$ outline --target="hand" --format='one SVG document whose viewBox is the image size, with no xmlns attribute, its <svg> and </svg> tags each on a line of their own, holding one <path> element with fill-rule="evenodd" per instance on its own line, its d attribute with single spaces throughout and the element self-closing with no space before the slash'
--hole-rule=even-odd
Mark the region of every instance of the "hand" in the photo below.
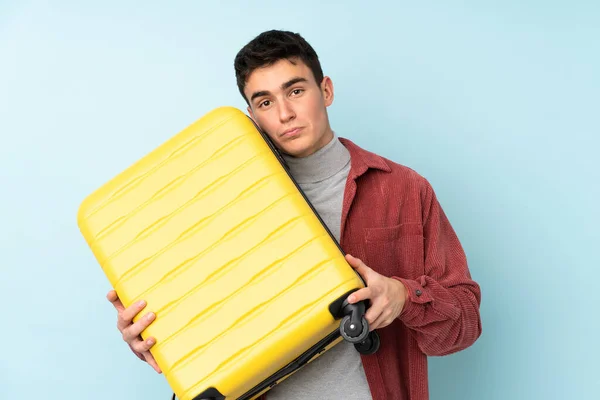
<svg viewBox="0 0 600 400">
<path fill-rule="evenodd" d="M 346 259 L 353 268 L 362 276 L 366 283 L 366 287 L 355 292 L 350 295 L 348 301 L 354 303 L 364 300 L 370 300 L 371 305 L 367 311 L 365 317 L 369 324 L 369 330 L 372 331 L 389 325 L 399 316 L 402 311 L 407 298 L 408 293 L 403 283 L 395 279 L 384 276 L 378 273 L 366 265 L 359 259 L 347 254 Z"/>
<path fill-rule="evenodd" d="M 115 307 L 118 312 L 117 327 L 121 333 L 125 342 L 129 345 L 130 349 L 142 360 L 146 361 L 159 374 L 162 372 L 149 350 L 155 343 L 155 338 L 151 337 L 144 342 L 140 335 L 142 331 L 148 327 L 152 323 L 155 318 L 155 314 L 149 313 L 135 323 L 132 322 L 134 317 L 140 313 L 146 305 L 143 301 L 133 304 L 127 308 L 124 307 L 117 294 L 113 289 L 107 293 L 107 298 Z"/>
</svg>

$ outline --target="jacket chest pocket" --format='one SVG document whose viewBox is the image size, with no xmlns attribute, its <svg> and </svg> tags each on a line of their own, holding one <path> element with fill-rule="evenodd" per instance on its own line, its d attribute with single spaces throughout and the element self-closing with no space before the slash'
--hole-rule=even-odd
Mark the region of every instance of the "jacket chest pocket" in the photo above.
<svg viewBox="0 0 600 400">
<path fill-rule="evenodd" d="M 386 227 L 364 228 L 365 242 L 366 264 L 373 269 L 383 275 L 388 276 L 398 276 L 403 278 L 414 279 L 424 274 L 424 247 L 423 228 L 420 223 L 406 223 Z"/>
</svg>

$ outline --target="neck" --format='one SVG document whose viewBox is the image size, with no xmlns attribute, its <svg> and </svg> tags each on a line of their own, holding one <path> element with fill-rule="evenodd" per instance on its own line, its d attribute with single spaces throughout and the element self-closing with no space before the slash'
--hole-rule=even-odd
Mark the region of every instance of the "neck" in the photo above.
<svg viewBox="0 0 600 400">
<path fill-rule="evenodd" d="M 315 183 L 326 179 L 334 175 L 346 166 L 350 160 L 350 156 L 348 151 L 332 131 L 328 141 L 314 152 L 307 156 L 301 157 L 295 157 L 285 154 L 282 155 L 289 167 L 291 173 L 299 183 Z"/>
</svg>

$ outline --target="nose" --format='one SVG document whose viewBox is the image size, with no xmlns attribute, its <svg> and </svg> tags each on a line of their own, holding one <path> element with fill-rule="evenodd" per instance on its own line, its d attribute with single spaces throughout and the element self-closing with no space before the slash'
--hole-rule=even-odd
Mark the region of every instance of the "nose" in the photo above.
<svg viewBox="0 0 600 400">
<path fill-rule="evenodd" d="M 279 103 L 280 104 L 279 111 L 279 116 L 281 123 L 285 123 L 295 118 L 295 113 L 292 106 L 288 101 L 284 100 Z"/>
</svg>

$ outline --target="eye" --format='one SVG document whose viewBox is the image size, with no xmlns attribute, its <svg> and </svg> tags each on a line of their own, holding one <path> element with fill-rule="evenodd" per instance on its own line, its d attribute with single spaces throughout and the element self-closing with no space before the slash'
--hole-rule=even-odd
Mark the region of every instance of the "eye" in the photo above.
<svg viewBox="0 0 600 400">
<path fill-rule="evenodd" d="M 302 93 L 304 91 L 301 89 L 294 89 L 292 92 L 293 95 L 298 95 Z"/>
<path fill-rule="evenodd" d="M 262 102 L 259 105 L 259 107 L 267 107 L 270 102 L 269 100 L 266 100 Z"/>
</svg>

